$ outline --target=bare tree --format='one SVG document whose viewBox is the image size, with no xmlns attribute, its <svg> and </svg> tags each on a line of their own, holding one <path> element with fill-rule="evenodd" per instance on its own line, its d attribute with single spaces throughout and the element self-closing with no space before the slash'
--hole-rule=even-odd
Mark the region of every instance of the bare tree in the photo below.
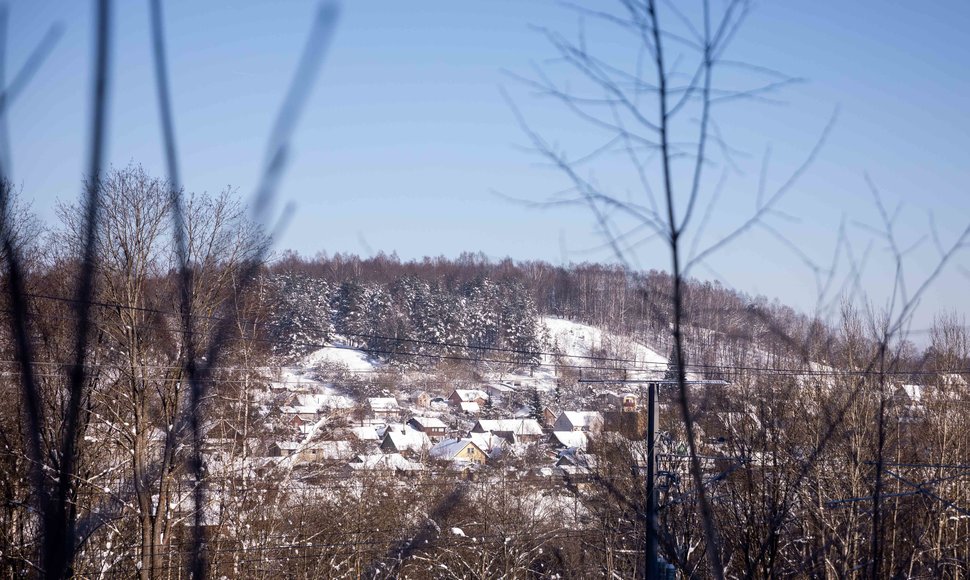
<svg viewBox="0 0 970 580">
<path fill-rule="evenodd" d="M 864 264 L 841 232 L 836 246 L 851 266 L 842 287 L 835 283 L 836 267 L 822 268 L 773 226 L 782 202 L 813 161 L 826 139 L 835 115 L 801 163 L 772 191 L 766 187 L 768 156 L 764 160 L 751 214 L 725 229 L 712 243 L 706 234 L 732 169 L 737 163 L 735 152 L 721 135 L 715 116 L 723 103 L 758 100 L 798 80 L 753 64 L 732 61 L 726 52 L 751 8 L 746 0 L 712 3 L 706 0 L 687 6 L 672 2 L 619 0 L 608 8 L 565 4 L 582 19 L 575 40 L 553 30 L 541 29 L 556 57 L 530 75 L 516 79 L 543 98 L 555 101 L 595 138 L 574 155 L 545 137 L 509 99 L 514 115 L 537 154 L 564 177 L 568 186 L 548 201 L 529 204 L 540 208 L 574 204 L 589 209 L 614 256 L 630 273 L 636 270 L 638 249 L 651 240 L 663 245 L 670 260 L 670 285 L 645 299 L 660 319 L 669 311 L 669 343 L 688 458 L 694 508 L 704 535 L 707 566 L 701 573 L 722 579 L 731 549 L 724 544 L 699 458 L 700 438 L 687 377 L 692 365 L 704 369 L 706 360 L 694 364 L 689 355 L 716 348 L 710 329 L 698 327 L 698 305 L 688 294 L 688 277 L 722 249 L 757 227 L 768 232 L 810 268 L 816 279 L 819 306 L 844 294 L 855 300 L 865 296 L 859 281 Z M 903 270 L 906 247 L 900 239 L 894 216 L 875 195 L 880 224 L 871 230 L 889 247 L 896 269 L 892 298 L 885 312 L 870 311 L 865 354 L 853 366 L 856 370 L 843 401 L 834 406 L 820 430 L 813 451 L 800 459 L 771 508 L 760 543 L 750 547 L 743 575 L 751 577 L 777 554 L 775 534 L 791 516 L 796 492 L 846 420 L 874 424 L 873 474 L 864 464 L 860 467 L 874 483 L 866 564 L 873 578 L 883 573 L 882 470 L 884 457 L 895 447 L 888 426 L 890 378 L 899 372 L 904 333 L 921 294 L 969 237 L 966 229 L 947 247 L 936 238 L 939 257 L 937 268 L 909 292 Z M 811 363 L 809 352 L 819 352 L 819 342 L 812 332 L 794 336 L 754 306 L 746 311 L 742 322 L 784 344 L 803 364 Z M 626 161 L 626 175 L 638 188 L 634 196 L 617 193 L 593 171 L 598 161 L 614 173 L 618 156 Z M 631 48 L 625 58 L 599 56 L 597 43 L 606 34 Z M 847 416 L 859 410 L 855 400 L 874 393 L 876 404 L 868 418 Z M 709 359 L 713 368 L 725 364 L 715 356 Z M 738 88 L 739 76 L 749 85 Z M 555 73 L 565 68 L 564 80 Z"/>
<path fill-rule="evenodd" d="M 187 430 L 182 418 L 189 404 L 185 370 L 189 339 L 204 350 L 213 339 L 213 321 L 234 303 L 235 280 L 263 251 L 266 241 L 257 229 L 245 221 L 243 208 L 228 190 L 215 198 L 200 194 L 189 196 L 184 217 L 187 255 L 192 268 L 189 292 L 194 320 L 191 336 L 184 333 L 175 314 L 179 305 L 172 288 L 179 283 L 170 275 L 177 265 L 171 249 L 170 226 L 173 211 L 167 183 L 151 177 L 138 165 L 108 172 L 101 184 L 97 277 L 98 301 L 109 306 L 98 310 L 96 318 L 104 337 L 98 347 L 107 351 L 102 363 L 113 370 L 102 374 L 111 385 L 94 389 L 119 445 L 129 456 L 141 540 L 138 552 L 140 575 L 148 579 L 163 567 L 163 549 L 171 540 L 177 510 L 189 503 L 184 471 Z M 65 206 L 61 212 L 70 243 L 64 247 L 69 254 L 79 245 L 85 221 L 79 206 Z"/>
</svg>

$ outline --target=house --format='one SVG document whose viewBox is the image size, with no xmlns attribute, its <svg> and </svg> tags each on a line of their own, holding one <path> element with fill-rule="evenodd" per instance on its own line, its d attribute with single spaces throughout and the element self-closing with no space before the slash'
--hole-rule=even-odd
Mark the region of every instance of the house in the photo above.
<svg viewBox="0 0 970 580">
<path fill-rule="evenodd" d="M 495 459 L 501 456 L 506 450 L 509 444 L 507 440 L 490 432 L 483 433 L 470 433 L 469 437 L 478 448 L 485 452 L 489 459 Z"/>
<path fill-rule="evenodd" d="M 507 400 L 509 396 L 515 392 L 514 388 L 507 384 L 501 383 L 490 383 L 485 386 L 485 391 L 488 396 L 504 400 Z"/>
<path fill-rule="evenodd" d="M 638 405 L 638 399 L 637 395 L 630 393 L 624 393 L 617 395 L 613 395 L 614 403 L 618 410 L 622 412 L 636 412 Z"/>
<path fill-rule="evenodd" d="M 588 437 L 586 433 L 581 431 L 553 431 L 550 437 L 549 442 L 553 448 L 572 448 L 585 450 L 588 443 Z"/>
<path fill-rule="evenodd" d="M 413 393 L 411 397 L 411 401 L 419 408 L 426 408 L 430 407 L 431 399 L 430 395 L 425 391 L 418 391 Z"/>
<path fill-rule="evenodd" d="M 309 434 L 320 419 L 318 415 L 312 414 L 299 414 L 297 426 L 301 434 Z"/>
<path fill-rule="evenodd" d="M 431 448 L 432 444 L 428 436 L 423 432 L 415 429 L 409 426 L 401 425 L 392 425 L 386 430 L 380 447 L 383 452 L 388 453 L 417 454 L 421 454 Z"/>
<path fill-rule="evenodd" d="M 894 398 L 900 405 L 900 423 L 915 423 L 919 421 L 920 416 L 924 414 L 925 410 L 925 406 L 923 403 L 923 394 L 924 390 L 923 386 L 914 384 L 902 384 L 897 389 Z"/>
<path fill-rule="evenodd" d="M 317 413 L 316 409 L 311 407 L 297 406 L 286 405 L 279 407 L 279 410 L 284 422 L 288 422 L 294 415 L 316 415 Z"/>
<path fill-rule="evenodd" d="M 484 406 L 489 399 L 489 394 L 481 390 L 473 389 L 455 389 L 448 398 L 449 403 L 454 406 L 459 406 L 463 403 L 475 403 L 480 407 Z"/>
<path fill-rule="evenodd" d="M 294 428 L 305 434 L 309 432 L 315 424 L 319 421 L 320 417 L 316 412 L 309 408 L 304 407 L 285 406 L 280 407 L 281 421 L 284 425 Z"/>
<path fill-rule="evenodd" d="M 578 431 L 598 433 L 602 430 L 604 421 L 601 413 L 594 411 L 563 411 L 556 420 L 553 426 L 553 431 Z"/>
<path fill-rule="evenodd" d="M 542 415 L 542 420 L 543 426 L 550 428 L 554 425 L 559 413 L 551 407 L 546 406 L 543 410 Z"/>
<path fill-rule="evenodd" d="M 398 404 L 396 399 L 392 397 L 373 397 L 367 399 L 367 404 L 369 412 L 374 418 L 390 421 L 397 420 L 401 413 L 401 409 Z"/>
<path fill-rule="evenodd" d="M 269 446 L 269 456 L 274 457 L 292 457 L 295 463 L 303 463 L 333 461 L 343 461 L 353 456 L 353 450 L 349 441 L 317 441 L 304 445 L 297 442 L 275 442 Z"/>
<path fill-rule="evenodd" d="M 270 445 L 268 452 L 270 457 L 286 457 L 294 453 L 299 447 L 299 443 L 286 441 L 284 442 L 275 442 Z"/>
<path fill-rule="evenodd" d="M 490 432 L 504 439 L 510 443 L 526 443 L 535 442 L 542 438 L 543 432 L 538 422 L 533 419 L 522 418 L 520 419 L 499 419 L 495 420 L 481 419 L 477 421 L 471 430 L 472 433 L 483 433 Z"/>
<path fill-rule="evenodd" d="M 354 427 L 349 430 L 357 440 L 363 442 L 375 442 L 380 440 L 376 427 L 370 426 L 362 426 L 360 427 Z"/>
<path fill-rule="evenodd" d="M 319 413 L 332 407 L 334 402 L 333 396 L 319 393 L 293 393 L 288 400 L 287 405 L 301 409 L 301 412 L 308 413 Z"/>
<path fill-rule="evenodd" d="M 469 414 L 479 414 L 481 411 L 481 405 L 476 402 L 462 402 L 458 404 L 458 409 L 463 412 Z"/>
<path fill-rule="evenodd" d="M 596 456 L 574 448 L 570 448 L 562 451 L 555 465 L 566 473 L 573 475 L 583 475 L 588 474 L 594 471 L 597 465 Z"/>
<path fill-rule="evenodd" d="M 460 439 L 446 439 L 441 441 L 432 447 L 429 453 L 432 458 L 442 461 L 469 463 L 484 464 L 488 458 L 488 454 L 477 445 L 472 438 L 462 438 Z"/>
<path fill-rule="evenodd" d="M 411 418 L 407 424 L 426 435 L 431 439 L 438 440 L 446 436 L 447 426 L 444 422 L 437 418 L 431 417 L 421 417 L 417 416 Z"/>
<path fill-rule="evenodd" d="M 354 453 L 350 442 L 346 441 L 331 441 L 316 441 L 308 444 L 297 452 L 297 462 L 324 462 L 345 461 L 353 457 Z"/>
<path fill-rule="evenodd" d="M 245 438 L 242 431 L 238 429 L 230 422 L 224 418 L 220 418 L 211 422 L 204 427 L 205 431 L 205 435 L 203 439 L 203 444 L 207 450 L 231 450 L 246 443 Z"/>
</svg>

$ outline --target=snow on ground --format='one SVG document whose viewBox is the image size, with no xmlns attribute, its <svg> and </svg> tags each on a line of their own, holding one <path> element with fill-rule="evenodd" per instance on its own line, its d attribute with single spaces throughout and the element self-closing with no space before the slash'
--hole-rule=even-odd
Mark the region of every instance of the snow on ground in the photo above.
<svg viewBox="0 0 970 580">
<path fill-rule="evenodd" d="M 376 365 L 364 352 L 339 343 L 335 343 L 326 347 L 317 350 L 309 354 L 301 360 L 301 366 L 310 368 L 324 364 L 334 364 L 346 367 L 350 372 L 369 372 L 374 370 Z"/>
<path fill-rule="evenodd" d="M 340 393 L 331 383 L 317 380 L 310 371 L 322 365 L 338 365 L 353 373 L 373 372 L 377 365 L 363 352 L 339 343 L 313 351 L 292 365 L 281 368 L 278 380 L 273 382 L 273 388 L 295 392 L 312 393 L 313 407 L 350 408 L 356 403 L 353 399 Z"/>
<path fill-rule="evenodd" d="M 320 407 L 343 408 L 351 408 L 356 403 L 350 397 L 340 394 L 330 383 L 326 383 L 312 379 L 299 367 L 283 367 L 280 373 L 279 379 L 272 383 L 273 388 L 299 392 L 305 392 L 313 394 L 314 403 Z"/>
<path fill-rule="evenodd" d="M 617 362 L 619 366 L 638 369 L 641 371 L 631 374 L 631 378 L 637 377 L 652 378 L 666 371 L 668 366 L 668 359 L 646 345 L 626 337 L 614 334 L 586 324 L 547 316 L 541 319 L 548 330 L 553 349 L 562 353 L 569 359 L 569 364 L 588 366 L 600 365 L 604 361 L 598 361 L 587 357 L 597 357 L 604 356 L 608 358 L 625 359 Z M 543 362 L 552 363 L 551 359 Z"/>
<path fill-rule="evenodd" d="M 582 367 L 611 366 L 629 369 L 627 379 L 660 379 L 668 367 L 667 358 L 646 345 L 625 336 L 617 335 L 589 325 L 568 320 L 546 316 L 541 318 L 541 322 L 548 331 L 551 351 L 561 353 L 566 364 Z M 543 366 L 533 369 L 516 373 L 490 373 L 485 376 L 486 381 L 492 381 L 510 385 L 514 388 L 534 388 L 539 391 L 550 391 L 556 389 L 557 379 L 554 363 L 555 357 L 546 355 L 542 360 Z M 607 361 L 595 360 L 602 357 L 622 360 Z M 689 374 L 687 378 L 695 378 Z"/>
</svg>

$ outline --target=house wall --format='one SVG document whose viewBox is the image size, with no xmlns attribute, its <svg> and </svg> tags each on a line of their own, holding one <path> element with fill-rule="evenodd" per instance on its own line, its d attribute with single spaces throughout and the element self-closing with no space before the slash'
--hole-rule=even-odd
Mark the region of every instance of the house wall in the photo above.
<svg viewBox="0 0 970 580">
<path fill-rule="evenodd" d="M 469 443 L 453 458 L 456 460 L 463 460 L 483 464 L 487 461 L 487 456 L 475 445 Z"/>
<path fill-rule="evenodd" d="M 553 431 L 578 431 L 583 430 L 574 426 L 569 420 L 567 416 L 563 414 L 557 419 L 553 425 Z"/>
</svg>

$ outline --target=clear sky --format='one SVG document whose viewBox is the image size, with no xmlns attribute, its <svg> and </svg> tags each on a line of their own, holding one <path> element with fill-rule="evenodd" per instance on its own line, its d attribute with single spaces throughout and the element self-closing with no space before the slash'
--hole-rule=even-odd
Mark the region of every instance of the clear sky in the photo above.
<svg viewBox="0 0 970 580">
<path fill-rule="evenodd" d="M 539 201 L 565 186 L 563 179 L 522 149 L 528 143 L 499 91 L 503 85 L 548 138 L 574 148 L 588 138 L 584 127 L 516 83 L 504 72 L 528 73 L 533 65 L 548 66 L 553 53 L 534 25 L 572 33 L 577 29 L 577 15 L 554 2 L 542 0 L 392 1 L 344 1 L 336 36 L 294 140 L 292 161 L 281 185 L 280 200 L 294 201 L 299 211 L 277 246 L 310 255 L 320 252 L 395 252 L 405 259 L 478 250 L 493 258 L 542 259 L 557 262 L 612 259 L 583 209 L 529 209 L 504 200 L 495 193 Z M 860 0 L 819 2 L 765 2 L 756 6 L 733 46 L 730 57 L 785 71 L 806 81 L 777 95 L 779 104 L 744 103 L 715 112 L 726 140 L 743 153 L 712 219 L 711 236 L 750 214 L 762 154 L 770 146 L 769 184 L 779 185 L 812 147 L 835 108 L 840 109 L 837 122 L 820 155 L 781 206 L 790 217 L 771 222 L 811 259 L 830 261 L 840 220 L 846 220 L 859 256 L 872 238 L 858 223 L 878 222 L 864 177 L 867 172 L 892 207 L 903 204 L 897 228 L 907 244 L 921 239 L 933 214 L 943 244 L 970 222 L 970 116 L 965 111 L 970 93 L 970 3 L 960 0 L 922 3 Z M 248 196 L 259 174 L 265 141 L 317 5 L 293 0 L 265 2 L 169 0 L 165 10 L 180 160 L 187 189 L 215 191 L 231 185 Z M 7 70 L 16 70 L 52 23 L 61 22 L 66 30 L 49 59 L 10 111 L 13 176 L 40 215 L 53 221 L 55 201 L 76 197 L 85 161 L 93 11 L 89 2 L 13 0 Z M 160 176 L 163 172 L 146 0 L 116 1 L 109 158 L 116 166 L 136 161 Z M 695 273 L 811 310 L 815 293 L 813 275 L 767 232 L 757 229 Z M 926 296 L 915 326 L 926 327 L 937 309 L 966 310 L 968 255 L 962 255 Z M 873 243 L 865 281 L 877 301 L 893 279 L 883 243 Z M 911 254 L 910 281 L 916 284 L 935 259 L 929 237 Z M 635 251 L 636 264 L 644 268 L 667 268 L 668 259 L 660 246 L 646 244 Z M 601 36 L 595 48 L 608 58 L 630 58 L 628 46 Z M 617 195 L 634 188 L 614 175 L 611 160 L 599 170 Z"/>
</svg>

